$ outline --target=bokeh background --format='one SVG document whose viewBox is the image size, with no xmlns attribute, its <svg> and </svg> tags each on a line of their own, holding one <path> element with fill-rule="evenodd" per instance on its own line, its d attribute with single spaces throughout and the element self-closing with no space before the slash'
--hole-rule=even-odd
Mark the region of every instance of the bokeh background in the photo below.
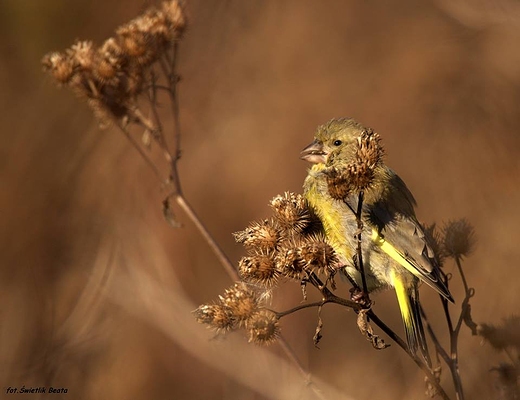
<svg viewBox="0 0 520 400">
<path fill-rule="evenodd" d="M 180 168 L 185 195 L 232 261 L 237 262 L 244 252 L 230 234 L 244 228 L 249 221 L 269 216 L 268 200 L 285 190 L 299 192 L 308 167 L 297 155 L 311 141 L 315 127 L 334 117 L 351 116 L 381 133 L 389 165 L 401 175 L 417 198 L 419 219 L 431 223 L 466 217 L 475 227 L 479 245 L 464 265 L 470 285 L 477 289 L 472 301 L 474 321 L 497 324 L 518 311 L 518 232 L 520 121 L 520 5 L 514 1 L 296 1 L 189 0 L 190 26 L 181 46 L 180 88 L 183 153 Z M 184 228 L 173 230 L 162 220 L 161 201 L 164 195 L 150 171 L 117 130 L 100 131 L 89 110 L 68 91 L 59 89 L 41 72 L 40 59 L 48 51 L 65 49 L 77 39 L 90 39 L 100 44 L 117 26 L 135 16 L 151 4 L 140 0 L 44 0 L 1 0 L 0 5 L 0 183 L 0 398 L 8 398 L 6 387 L 67 387 L 69 393 L 52 398 L 75 399 L 247 399 L 315 397 L 276 344 L 266 351 L 248 344 L 240 333 L 216 339 L 189 314 L 199 303 L 210 302 L 232 283 L 188 219 L 176 210 Z M 375 399 L 421 399 L 424 392 L 423 375 L 396 345 L 377 353 L 357 331 L 354 313 L 333 305 L 323 310 L 324 336 L 317 350 L 312 342 L 317 316 L 312 309 L 282 319 L 282 333 L 328 398 Z M 507 359 L 464 328 L 460 338 L 460 369 L 468 399 L 500 399 L 492 367 Z M 398 331 L 402 328 L 392 293 L 376 295 L 376 311 Z M 286 284 L 274 293 L 273 307 L 283 309 L 301 302 L 299 284 Z M 435 295 L 423 287 L 421 295 L 435 325 L 442 330 L 442 315 Z M 461 287 L 453 286 L 454 298 L 461 299 Z M 16 398 L 51 398 L 33 394 Z M 442 382 L 450 387 L 447 370 Z"/>
</svg>

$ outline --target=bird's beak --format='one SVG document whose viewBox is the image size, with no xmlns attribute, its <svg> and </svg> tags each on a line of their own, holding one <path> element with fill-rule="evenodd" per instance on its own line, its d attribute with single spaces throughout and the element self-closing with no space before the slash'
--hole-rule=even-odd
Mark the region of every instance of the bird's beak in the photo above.
<svg viewBox="0 0 520 400">
<path fill-rule="evenodd" d="M 307 161 L 314 164 L 322 163 L 326 163 L 326 158 L 328 154 L 324 149 L 323 143 L 315 139 L 313 142 L 302 150 L 300 154 L 300 159 Z"/>
</svg>

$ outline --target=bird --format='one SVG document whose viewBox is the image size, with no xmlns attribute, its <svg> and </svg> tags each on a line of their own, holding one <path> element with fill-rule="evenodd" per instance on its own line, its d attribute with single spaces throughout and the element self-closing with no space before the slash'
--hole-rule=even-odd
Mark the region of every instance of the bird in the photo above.
<svg viewBox="0 0 520 400">
<path fill-rule="evenodd" d="M 369 293 L 387 289 L 395 290 L 409 350 L 414 355 L 419 354 L 431 366 L 420 310 L 419 289 L 420 282 L 426 284 L 450 302 L 455 302 L 443 280 L 434 247 L 415 213 L 416 200 L 403 180 L 383 162 L 379 135 L 351 118 L 335 118 L 317 128 L 313 142 L 301 151 L 300 158 L 313 164 L 304 181 L 303 192 L 310 208 L 318 217 L 322 224 L 326 239 L 335 251 L 344 274 L 362 290 L 364 285 Z M 358 234 L 361 234 L 361 251 L 365 285 L 357 261 Z M 356 214 L 361 190 L 363 194 L 360 213 L 362 226 L 358 225 Z"/>
</svg>

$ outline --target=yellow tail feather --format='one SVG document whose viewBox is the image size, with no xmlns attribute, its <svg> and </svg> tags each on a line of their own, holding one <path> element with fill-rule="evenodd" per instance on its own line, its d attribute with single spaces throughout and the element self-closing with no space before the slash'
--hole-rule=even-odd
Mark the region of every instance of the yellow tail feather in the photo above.
<svg viewBox="0 0 520 400">
<path fill-rule="evenodd" d="M 398 302 L 406 334 L 408 345 L 411 352 L 415 354 L 418 346 L 418 339 L 416 333 L 415 319 L 414 319 L 412 307 L 408 294 L 408 290 L 405 286 L 401 278 L 397 275 L 395 271 L 391 271 L 391 276 L 397 297 Z"/>
</svg>

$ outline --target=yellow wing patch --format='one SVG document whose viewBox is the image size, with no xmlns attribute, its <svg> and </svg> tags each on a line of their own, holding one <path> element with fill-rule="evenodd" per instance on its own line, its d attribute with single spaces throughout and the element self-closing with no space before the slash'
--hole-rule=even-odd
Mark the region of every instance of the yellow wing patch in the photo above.
<svg viewBox="0 0 520 400">
<path fill-rule="evenodd" d="M 422 275 L 417 269 L 402 253 L 389 243 L 385 239 L 379 235 L 378 231 L 372 228 L 372 233 L 371 238 L 374 243 L 379 247 L 389 256 L 406 269 L 415 276 L 422 279 Z"/>
</svg>

